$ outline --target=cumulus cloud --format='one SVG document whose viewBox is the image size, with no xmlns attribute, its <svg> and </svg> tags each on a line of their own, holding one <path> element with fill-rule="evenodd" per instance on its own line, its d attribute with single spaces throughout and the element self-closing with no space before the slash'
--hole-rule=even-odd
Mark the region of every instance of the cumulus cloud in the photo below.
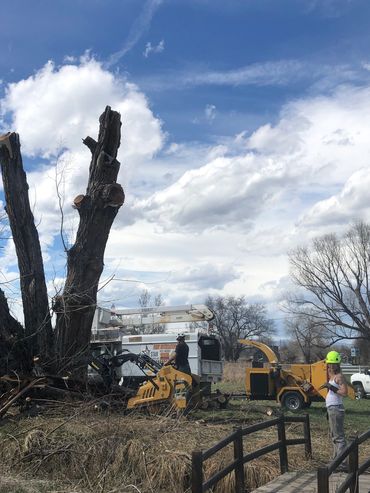
<svg viewBox="0 0 370 493">
<path fill-rule="evenodd" d="M 135 85 L 103 68 L 101 64 L 85 55 L 78 65 L 67 64 L 57 67 L 50 61 L 43 68 L 29 78 L 7 85 L 4 98 L 0 102 L 3 119 L 0 123 L 1 131 L 14 130 L 20 134 L 23 158 L 32 157 L 34 161 L 32 169 L 28 174 L 31 201 L 35 202 L 35 216 L 38 223 L 42 241 L 46 248 L 50 247 L 59 231 L 60 213 L 56 190 L 57 177 L 63 175 L 61 183 L 65 207 L 66 220 L 69 234 L 73 238 L 76 214 L 71 208 L 71 203 L 76 195 L 84 192 L 87 182 L 90 152 L 82 143 L 82 139 L 88 135 L 96 139 L 99 125 L 98 119 L 107 104 L 122 114 L 122 143 L 118 158 L 122 162 L 119 180 L 125 185 L 132 170 L 145 166 L 145 162 L 161 149 L 164 143 L 164 135 L 161 129 L 161 123 L 151 112 L 147 98 Z"/>
<path fill-rule="evenodd" d="M 98 117 L 107 103 L 122 113 L 123 129 L 122 147 L 119 158 L 123 165 L 119 181 L 124 181 L 128 199 L 114 224 L 107 247 L 105 276 L 113 275 L 129 281 L 113 281 L 105 290 L 107 300 L 120 300 L 120 304 L 136 304 L 138 289 L 152 284 L 172 303 L 203 301 L 206 294 L 264 294 L 267 300 L 273 299 L 273 291 L 287 272 L 286 252 L 293 246 L 318 232 L 333 230 L 357 217 L 369 218 L 367 192 L 369 186 L 370 128 L 370 87 L 343 86 L 327 95 L 305 97 L 284 105 L 275 124 L 267 122 L 252 133 L 242 132 L 235 137 L 224 138 L 214 145 L 189 142 L 167 142 L 159 120 L 151 112 L 147 98 L 139 88 L 125 79 L 109 72 L 93 59 L 86 57 L 76 65 L 68 64 L 58 67 L 50 62 L 31 77 L 8 86 L 0 105 L 5 118 L 1 126 L 5 131 L 5 120 L 21 135 L 23 156 L 34 158 L 29 176 L 31 202 L 35 203 L 35 215 L 40 228 L 43 250 L 50 253 L 59 231 L 59 210 L 55 189 L 55 179 L 61 168 L 66 170 L 63 181 L 66 209 L 76 195 L 85 189 L 90 155 L 80 139 L 89 134 L 96 138 Z M 72 240 L 76 214 L 69 208 L 66 219 Z M 209 105 L 210 118 L 216 109 Z M 9 249 L 7 259 L 15 254 Z"/>
<path fill-rule="evenodd" d="M 165 45 L 164 40 L 162 40 L 156 45 L 152 45 L 152 43 L 147 41 L 143 55 L 146 58 L 148 58 L 150 54 L 156 54 L 160 53 L 164 51 Z"/>
<path fill-rule="evenodd" d="M 370 180 L 369 168 L 365 168 L 354 173 L 345 183 L 343 187 L 338 194 L 333 195 L 326 199 L 315 203 L 304 215 L 301 220 L 302 225 L 306 227 L 320 226 L 327 227 L 343 226 L 347 227 L 349 223 L 355 219 L 361 219 L 366 221 L 370 221 L 370 211 L 368 197 L 369 194 Z"/>
<path fill-rule="evenodd" d="M 370 144 L 367 137 L 370 131 L 370 123 L 367 116 L 370 111 L 370 88 L 342 87 L 329 96 L 312 97 L 295 101 L 283 107 L 277 125 L 267 124 L 259 128 L 248 138 L 244 138 L 242 143 L 231 140 L 222 146 L 222 152 L 213 156 L 210 151 L 208 162 L 197 168 L 186 171 L 180 178 L 169 186 L 134 204 L 133 210 L 138 216 L 161 225 L 166 230 L 180 230 L 198 232 L 214 228 L 250 231 L 263 213 L 280 222 L 286 217 L 291 221 L 304 214 L 317 202 L 327 199 L 359 170 L 369 168 Z M 358 200 L 366 207 L 361 193 Z M 353 207 L 358 211 L 360 204 L 356 203 Z M 235 145 L 240 150 L 235 154 Z M 214 147 L 219 152 L 220 146 Z M 342 193 L 347 196 L 347 190 Z"/>
<path fill-rule="evenodd" d="M 177 286 L 179 286 L 193 290 L 201 290 L 206 289 L 222 290 L 226 284 L 238 277 L 238 275 L 234 269 L 224 265 L 215 265 L 210 263 L 206 263 L 190 267 L 173 273 L 171 277 L 171 281 L 175 282 Z"/>
<path fill-rule="evenodd" d="M 211 161 L 201 168 L 187 171 L 177 182 L 165 189 L 155 193 L 150 197 L 135 204 L 135 209 L 151 221 L 158 221 L 166 229 L 185 229 L 189 231 L 198 231 L 215 227 L 231 227 L 237 224 L 241 229 L 243 225 L 248 225 L 267 204 L 289 179 L 285 169 L 278 163 L 269 163 L 262 171 L 259 167 L 259 161 L 251 153 L 244 156 L 232 157 L 219 157 Z"/>
<path fill-rule="evenodd" d="M 123 150 L 125 158 L 135 155 L 150 157 L 161 148 L 163 139 L 160 121 L 153 116 L 145 96 L 134 85 L 104 69 L 101 64 L 91 58 L 83 58 L 79 65 L 68 64 L 57 67 L 50 61 L 44 67 L 29 78 L 7 85 L 5 97 L 1 102 L 1 111 L 10 115 L 10 126 L 22 136 L 22 152 L 30 156 L 41 155 L 46 158 L 55 155 L 64 147 L 72 150 L 81 149 L 81 139 L 88 135 L 96 135 L 98 118 L 107 104 L 123 114 L 123 135 L 124 143 Z"/>
</svg>

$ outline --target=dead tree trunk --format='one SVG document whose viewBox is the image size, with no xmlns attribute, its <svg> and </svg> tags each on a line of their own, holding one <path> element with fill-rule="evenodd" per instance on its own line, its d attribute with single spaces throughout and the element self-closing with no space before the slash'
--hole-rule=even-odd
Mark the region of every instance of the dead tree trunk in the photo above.
<svg viewBox="0 0 370 493">
<path fill-rule="evenodd" d="M 87 361 L 86 357 L 90 341 L 92 320 L 95 312 L 98 286 L 99 281 L 104 265 L 104 253 L 111 226 L 118 211 L 124 200 L 124 193 L 122 187 L 116 182 L 120 164 L 116 159 L 117 153 L 120 143 L 120 133 L 121 123 L 120 114 L 107 107 L 101 116 L 98 142 L 88 136 L 83 142 L 92 153 L 87 190 L 85 195 L 78 195 L 74 201 L 74 205 L 80 216 L 80 220 L 75 243 L 68 252 L 67 276 L 63 294 L 56 299 L 53 308 L 57 314 L 56 331 L 56 349 L 59 360 L 59 371 L 71 370 L 76 378 L 84 378 Z"/>
<path fill-rule="evenodd" d="M 41 355 L 41 364 L 45 367 L 50 367 L 54 361 L 53 350 L 53 337 L 46 285 L 41 251 L 38 234 L 30 207 L 26 175 L 23 168 L 19 137 L 17 133 L 9 133 L 0 137 L 0 159 L 6 204 L 6 209 L 17 254 L 25 325 L 25 334 L 31 357 Z"/>
<path fill-rule="evenodd" d="M 31 369 L 31 358 L 27 346 L 27 341 L 23 327 L 10 313 L 7 301 L 3 291 L 0 288 L 0 375 L 8 373 L 13 370 L 23 373 L 28 373 Z"/>
</svg>

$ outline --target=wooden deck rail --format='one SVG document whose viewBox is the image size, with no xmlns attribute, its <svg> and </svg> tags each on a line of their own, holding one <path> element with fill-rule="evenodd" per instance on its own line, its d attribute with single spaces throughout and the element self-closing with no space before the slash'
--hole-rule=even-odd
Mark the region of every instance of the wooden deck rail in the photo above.
<svg viewBox="0 0 370 493">
<path fill-rule="evenodd" d="M 359 436 L 354 436 L 345 449 L 331 462 L 327 466 L 318 468 L 317 477 L 318 493 L 329 493 L 329 480 L 330 476 L 341 463 L 348 457 L 349 465 L 349 472 L 341 485 L 338 486 L 336 492 L 339 493 L 344 493 L 349 489 L 350 493 L 359 493 L 359 476 L 365 472 L 370 466 L 370 457 L 359 466 L 359 446 L 364 442 L 370 438 L 370 429 Z"/>
<path fill-rule="evenodd" d="M 288 471 L 288 463 L 287 446 L 292 445 L 305 444 L 305 449 L 306 457 L 311 457 L 312 453 L 309 416 L 303 416 L 281 417 L 252 425 L 245 428 L 238 428 L 231 434 L 206 451 L 193 451 L 192 456 L 192 493 L 204 493 L 209 489 L 215 485 L 224 477 L 235 470 L 235 493 L 244 493 L 245 489 L 244 464 L 261 456 L 278 449 L 279 450 L 280 468 L 282 474 Z M 243 437 L 255 432 L 272 427 L 277 425 L 278 435 L 278 441 L 272 444 L 263 447 L 245 455 L 243 451 Z M 204 462 L 216 453 L 233 442 L 234 452 L 234 460 L 224 468 L 215 474 L 204 482 L 203 467 Z M 287 439 L 285 431 L 285 423 L 293 423 L 303 423 L 304 427 L 304 437 L 296 439 Z"/>
</svg>

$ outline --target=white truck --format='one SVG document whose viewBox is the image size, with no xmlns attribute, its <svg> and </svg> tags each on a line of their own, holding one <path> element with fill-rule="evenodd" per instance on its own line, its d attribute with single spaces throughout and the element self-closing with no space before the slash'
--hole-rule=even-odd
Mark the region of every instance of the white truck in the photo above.
<svg viewBox="0 0 370 493">
<path fill-rule="evenodd" d="M 367 369 L 362 372 L 355 373 L 351 377 L 351 383 L 355 391 L 356 397 L 358 399 L 364 398 L 366 397 L 370 397 L 370 370 Z"/>
<path fill-rule="evenodd" d="M 205 305 L 183 305 L 170 307 L 165 306 L 119 310 L 111 310 L 97 307 L 92 328 L 91 348 L 97 353 L 107 351 L 113 354 L 120 353 L 125 350 L 137 354 L 143 352 L 158 362 L 163 363 L 167 361 L 176 347 L 177 333 L 145 334 L 129 334 L 134 330 L 147 325 L 198 322 L 210 322 L 214 317 L 213 312 Z M 185 340 L 189 347 L 189 363 L 193 374 L 198 376 L 201 389 L 204 395 L 211 394 L 211 385 L 222 380 L 223 370 L 223 358 L 220 341 L 218 337 L 201 330 L 190 332 L 181 327 L 181 331 L 185 334 Z M 134 363 L 126 362 L 117 371 L 117 375 L 125 379 L 143 376 L 142 372 Z"/>
<path fill-rule="evenodd" d="M 209 386 L 213 383 L 217 383 L 222 380 L 223 370 L 223 362 L 221 350 L 221 345 L 218 337 L 204 333 L 200 331 L 189 333 L 184 333 L 186 343 L 189 347 L 189 362 L 192 373 L 200 377 L 201 387 Z M 122 349 L 126 349 L 130 352 L 137 354 L 143 352 L 155 360 L 161 363 L 165 363 L 175 351 L 177 334 L 168 334 L 135 335 L 122 336 Z M 127 361 L 122 368 L 122 373 L 126 375 L 136 375 L 138 371 L 137 366 Z"/>
</svg>

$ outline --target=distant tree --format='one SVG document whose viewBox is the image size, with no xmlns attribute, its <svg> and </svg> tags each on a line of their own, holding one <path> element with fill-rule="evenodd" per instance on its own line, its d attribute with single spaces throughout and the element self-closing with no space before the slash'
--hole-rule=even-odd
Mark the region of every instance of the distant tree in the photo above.
<svg viewBox="0 0 370 493">
<path fill-rule="evenodd" d="M 358 349 L 359 349 L 359 360 L 360 364 L 367 366 L 369 366 L 370 364 L 370 346 L 369 342 L 362 339 L 360 339 L 355 342 L 354 346 Z"/>
<path fill-rule="evenodd" d="M 306 363 L 310 363 L 324 358 L 329 341 L 326 335 L 326 329 L 324 325 L 316 320 L 315 316 L 311 316 L 309 312 L 306 314 L 301 314 L 287 320 L 287 331 L 291 338 L 290 346 L 294 346 L 292 353 L 295 354 L 295 361 L 299 361 L 301 358 Z"/>
<path fill-rule="evenodd" d="M 141 308 L 147 308 L 163 306 L 164 304 L 163 298 L 161 294 L 157 294 L 153 297 L 151 293 L 147 289 L 143 289 L 139 296 L 138 303 Z M 136 328 L 135 332 L 139 334 L 157 334 L 165 332 L 165 324 L 158 324 L 154 323 L 150 325 L 142 325 Z"/>
<path fill-rule="evenodd" d="M 315 239 L 309 247 L 299 247 L 290 253 L 291 276 L 296 285 L 302 289 L 297 295 L 291 298 L 288 309 L 297 316 L 308 315 L 320 326 L 325 327 L 326 332 L 332 344 L 345 339 L 361 339 L 370 342 L 370 225 L 360 222 L 351 227 L 343 236 L 329 234 Z"/>
<path fill-rule="evenodd" d="M 301 353 L 300 347 L 298 343 L 294 338 L 290 337 L 289 339 L 285 340 L 280 344 L 279 348 L 280 362 L 284 364 L 288 364 L 300 362 L 302 358 Z"/>
<path fill-rule="evenodd" d="M 232 296 L 226 297 L 222 296 L 214 297 L 209 296 L 204 303 L 214 312 L 215 317 L 212 323 L 222 342 L 226 360 L 231 361 L 237 361 L 243 349 L 242 345 L 238 343 L 238 339 L 244 338 L 261 337 L 266 337 L 272 334 L 274 330 L 273 322 L 267 318 L 265 305 L 258 303 L 248 303 L 245 296 L 236 297 Z"/>
</svg>

